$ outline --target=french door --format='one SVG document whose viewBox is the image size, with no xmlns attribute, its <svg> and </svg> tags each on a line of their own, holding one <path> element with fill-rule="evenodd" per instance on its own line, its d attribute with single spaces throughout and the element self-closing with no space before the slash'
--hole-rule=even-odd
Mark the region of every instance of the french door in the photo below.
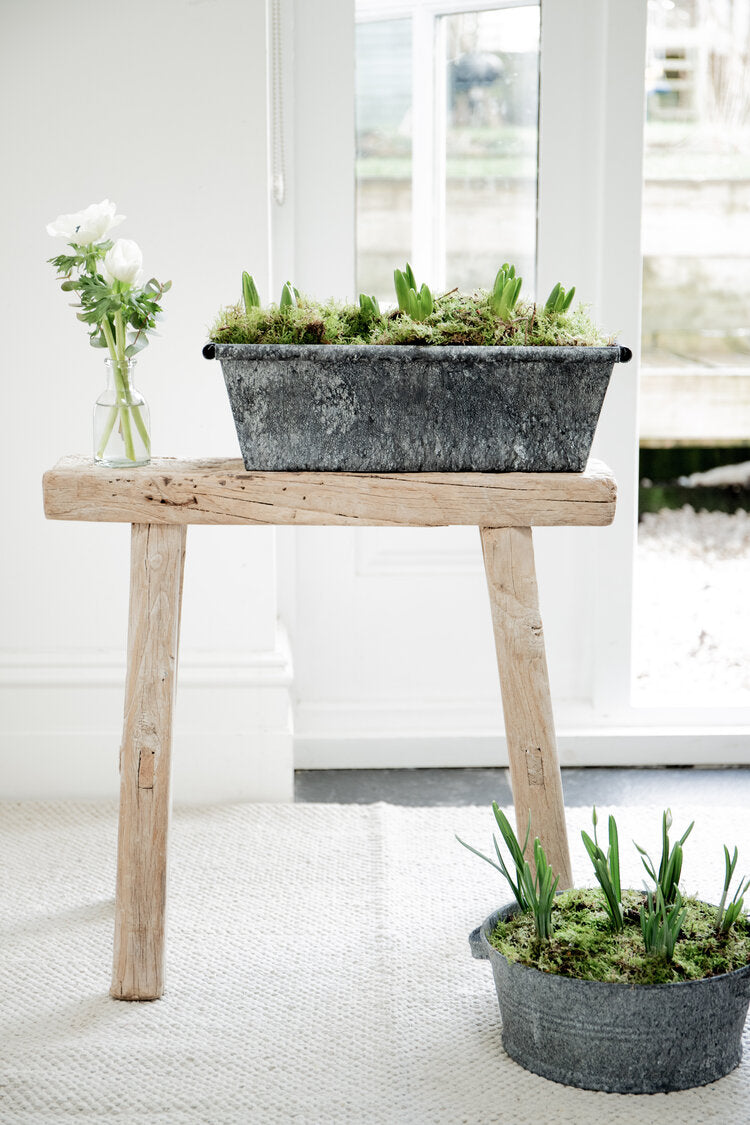
<svg viewBox="0 0 750 1125">
<path fill-rule="evenodd" d="M 619 481 L 618 515 L 609 529 L 540 529 L 534 533 L 551 679 L 563 764 L 704 760 L 710 750 L 733 760 L 737 731 L 716 715 L 677 715 L 667 709 L 640 711 L 630 704 L 631 594 L 636 521 L 638 340 L 640 335 L 640 241 L 646 0 L 381 0 L 322 0 L 314 5 L 288 0 L 277 7 L 282 43 L 287 45 L 285 137 L 288 177 L 285 204 L 271 203 L 271 270 L 277 281 L 292 273 L 302 288 L 322 295 L 355 296 L 361 289 L 388 300 L 392 268 L 406 261 L 437 290 L 490 284 L 503 260 L 516 260 L 527 292 L 543 299 L 557 280 L 574 285 L 599 322 L 635 352 L 631 365 L 616 365 L 593 452 L 611 465 Z M 481 765 L 504 761 L 502 717 L 478 533 L 470 529 L 307 529 L 279 533 L 280 605 L 291 636 L 294 666 L 297 767 Z"/>
</svg>

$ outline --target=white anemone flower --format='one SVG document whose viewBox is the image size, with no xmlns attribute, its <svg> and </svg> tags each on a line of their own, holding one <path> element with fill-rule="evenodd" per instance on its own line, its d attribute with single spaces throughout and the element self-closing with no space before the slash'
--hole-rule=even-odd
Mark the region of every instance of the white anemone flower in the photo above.
<svg viewBox="0 0 750 1125">
<path fill-rule="evenodd" d="M 142 252 L 136 241 L 121 238 L 116 240 L 110 250 L 106 254 L 102 264 L 102 273 L 108 283 L 117 281 L 132 285 L 137 283 L 141 274 L 143 258 Z"/>
<path fill-rule="evenodd" d="M 61 215 L 46 227 L 48 234 L 54 237 L 61 237 L 68 241 L 82 246 L 101 241 L 110 230 L 124 221 L 125 216 L 116 214 L 116 204 L 106 199 L 97 204 L 92 204 L 84 210 L 73 214 Z"/>
</svg>

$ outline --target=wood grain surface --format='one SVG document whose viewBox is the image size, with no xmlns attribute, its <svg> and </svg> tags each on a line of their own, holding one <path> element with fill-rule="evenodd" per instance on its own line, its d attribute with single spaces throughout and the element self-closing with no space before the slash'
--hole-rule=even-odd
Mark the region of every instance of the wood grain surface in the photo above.
<svg viewBox="0 0 750 1125">
<path fill-rule="evenodd" d="M 603 525 L 613 522 L 616 502 L 616 483 L 609 468 L 592 460 L 584 473 L 442 473 L 368 474 L 296 472 L 246 472 L 240 460 L 202 460 L 154 459 L 149 466 L 132 469 L 107 469 L 86 458 L 65 458 L 44 475 L 44 511 L 49 519 L 165 524 L 437 526 L 457 525 L 520 526 Z"/>
<path fill-rule="evenodd" d="M 526 527 L 506 528 L 483 528 L 481 532 L 484 561 L 490 599 L 504 715 L 511 784 L 516 815 L 517 833 L 522 843 L 531 813 L 531 832 L 527 857 L 532 864 L 531 846 L 535 836 L 541 840 L 551 867 L 560 877 L 558 890 L 573 886 L 564 810 L 563 795 L 536 578 L 531 528 Z"/>
<path fill-rule="evenodd" d="M 167 848 L 171 801 L 170 778 L 173 711 L 175 697 L 186 526 L 132 525 L 130 605 L 127 673 L 122 745 L 120 759 L 120 797 L 113 972 L 110 993 L 115 998 L 133 1000 L 156 999 L 162 995 L 164 985 Z"/>
</svg>

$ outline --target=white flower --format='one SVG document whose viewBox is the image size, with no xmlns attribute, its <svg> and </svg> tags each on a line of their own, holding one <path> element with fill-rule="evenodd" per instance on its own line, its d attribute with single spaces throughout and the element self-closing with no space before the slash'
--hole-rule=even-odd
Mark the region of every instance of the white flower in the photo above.
<svg viewBox="0 0 750 1125">
<path fill-rule="evenodd" d="M 81 245 L 88 245 L 102 240 L 111 229 L 124 221 L 125 216 L 116 214 L 116 204 L 106 199 L 100 203 L 91 205 L 81 212 L 60 216 L 46 227 L 48 234 L 54 237 L 63 237 L 66 241 Z"/>
<path fill-rule="evenodd" d="M 137 283 L 141 272 L 143 258 L 141 250 L 135 241 L 126 239 L 117 239 L 112 247 L 107 253 L 102 264 L 102 274 L 110 285 L 115 280 L 132 285 Z"/>
</svg>

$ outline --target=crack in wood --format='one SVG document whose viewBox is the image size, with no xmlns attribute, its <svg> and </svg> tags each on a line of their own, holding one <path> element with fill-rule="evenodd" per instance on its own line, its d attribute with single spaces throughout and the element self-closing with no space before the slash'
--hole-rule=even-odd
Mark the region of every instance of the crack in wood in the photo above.
<svg viewBox="0 0 750 1125">
<path fill-rule="evenodd" d="M 541 747 L 537 746 L 525 749 L 527 777 L 529 785 L 533 787 L 545 787 L 543 754 Z"/>
<path fill-rule="evenodd" d="M 155 760 L 155 750 L 142 749 L 139 751 L 138 768 L 138 789 L 154 789 Z"/>
</svg>

